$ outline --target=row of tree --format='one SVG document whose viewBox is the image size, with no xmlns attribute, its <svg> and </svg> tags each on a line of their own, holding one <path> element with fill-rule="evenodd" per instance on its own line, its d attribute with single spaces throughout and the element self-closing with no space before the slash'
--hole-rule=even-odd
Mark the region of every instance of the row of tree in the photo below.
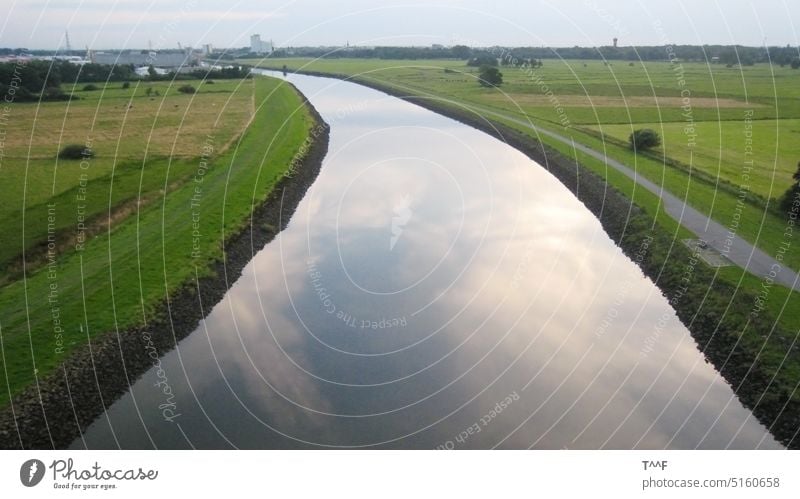
<svg viewBox="0 0 800 499">
<path fill-rule="evenodd" d="M 80 83 L 114 81 L 123 81 L 138 77 L 132 66 L 114 66 L 98 64 L 85 64 L 81 66 L 64 61 L 53 61 L 33 60 L 23 63 L 0 63 L 0 94 L 5 95 L 13 94 L 14 100 L 19 102 L 45 100 L 63 100 L 71 98 L 63 92 L 61 88 L 62 83 Z"/>
<path fill-rule="evenodd" d="M 747 65 L 770 62 L 779 65 L 791 65 L 795 60 L 800 68 L 800 49 L 791 46 L 781 47 L 759 47 L 708 45 L 644 46 L 561 47 L 472 48 L 465 45 L 458 45 L 451 47 L 434 46 L 430 47 L 375 47 L 369 48 L 337 47 L 306 47 L 287 49 L 277 49 L 270 57 L 358 58 L 401 59 L 415 60 L 420 59 L 450 59 L 469 60 L 483 56 L 487 53 L 495 54 L 498 59 L 504 58 L 499 54 L 510 55 L 518 60 L 569 59 L 644 61 L 666 61 L 673 57 L 686 61 Z"/>
<path fill-rule="evenodd" d="M 683 61 L 749 65 L 769 62 L 779 65 L 788 65 L 796 60 L 800 61 L 800 48 L 791 46 L 781 47 L 757 47 L 710 45 L 676 45 L 674 46 L 647 46 L 637 47 L 633 46 L 619 47 L 608 46 L 596 47 L 570 47 L 564 48 L 524 47 L 509 49 L 508 52 L 519 59 L 544 59 L 553 58 L 599 60 L 654 61 L 665 61 L 673 57 Z"/>
<path fill-rule="evenodd" d="M 148 69 L 148 76 L 145 78 L 150 81 L 167 81 L 180 80 L 203 79 L 237 79 L 250 78 L 251 76 L 249 69 L 245 67 L 236 65 L 210 70 L 199 68 L 190 72 L 184 72 L 178 73 L 174 72 L 170 72 L 163 74 L 158 73 L 152 65 Z"/>
<path fill-rule="evenodd" d="M 18 102 L 27 102 L 43 100 L 66 100 L 74 97 L 67 94 L 61 88 L 61 84 L 118 82 L 140 79 L 133 65 L 110 65 L 89 63 L 81 65 L 76 65 L 66 61 L 55 61 L 33 60 L 22 63 L 0 63 L 0 95 L 8 95 Z M 236 79 L 249 77 L 249 70 L 239 65 L 211 70 L 198 69 L 189 73 L 169 73 L 159 76 L 152 67 L 146 79 L 153 81 L 164 81 L 198 79 Z"/>
<path fill-rule="evenodd" d="M 754 47 L 735 45 L 692 45 L 658 46 L 542 47 L 508 47 L 472 48 L 462 44 L 449 47 L 435 45 L 430 47 L 301 47 L 286 49 L 279 48 L 272 53 L 270 57 L 286 57 L 290 56 L 332 58 L 420 59 L 451 59 L 468 60 L 487 52 L 496 53 L 508 53 L 520 60 L 567 59 L 646 61 L 666 61 L 671 55 L 685 61 L 704 62 L 715 62 L 734 65 L 738 64 L 745 65 L 770 62 L 779 65 L 800 64 L 800 48 L 793 46 Z M 28 51 L 24 49 L 0 48 L 0 55 L 19 55 L 25 53 L 51 55 L 53 51 Z M 216 57 L 226 60 L 248 49 L 235 49 Z M 72 53 L 80 55 L 76 50 Z"/>
<path fill-rule="evenodd" d="M 85 64 L 81 66 L 64 61 L 48 61 L 34 60 L 23 63 L 0 63 L 0 94 L 4 95 L 13 94 L 14 100 L 20 102 L 44 100 L 63 100 L 71 98 L 61 88 L 62 83 L 80 83 L 129 80 L 138 77 L 132 66 L 112 66 L 104 64 Z"/>
</svg>

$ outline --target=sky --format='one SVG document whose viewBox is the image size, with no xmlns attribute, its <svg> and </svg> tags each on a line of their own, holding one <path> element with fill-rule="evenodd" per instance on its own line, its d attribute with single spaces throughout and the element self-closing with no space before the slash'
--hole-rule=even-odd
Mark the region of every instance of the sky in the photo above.
<svg viewBox="0 0 800 499">
<path fill-rule="evenodd" d="M 405 45 L 536 46 L 608 46 L 616 36 L 620 45 L 702 44 L 779 45 L 800 45 L 800 2 L 794 0 L 372 0 L 0 0 L 0 47 L 23 47 L 31 49 L 53 49 L 65 46 L 64 34 L 67 29 L 73 49 L 88 47 L 95 49 L 147 48 L 150 43 L 155 50 L 185 46 L 199 47 L 207 42 L 218 48 L 249 46 L 249 35 L 257 33 L 277 46 Z"/>
</svg>

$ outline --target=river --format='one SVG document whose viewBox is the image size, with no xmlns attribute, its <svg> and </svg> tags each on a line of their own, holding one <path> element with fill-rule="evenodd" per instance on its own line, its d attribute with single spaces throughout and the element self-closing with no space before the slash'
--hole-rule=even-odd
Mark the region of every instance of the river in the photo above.
<svg viewBox="0 0 800 499">
<path fill-rule="evenodd" d="M 292 74 L 286 78 L 303 92 L 331 127 L 329 151 L 320 174 L 300 204 L 287 229 L 257 253 L 221 302 L 209 306 L 201 325 L 131 387 L 73 443 L 72 448 L 545 448 L 550 449 L 781 448 L 707 361 L 658 288 L 614 245 L 593 215 L 546 170 L 506 144 L 472 128 L 377 91 L 344 81 Z"/>
</svg>

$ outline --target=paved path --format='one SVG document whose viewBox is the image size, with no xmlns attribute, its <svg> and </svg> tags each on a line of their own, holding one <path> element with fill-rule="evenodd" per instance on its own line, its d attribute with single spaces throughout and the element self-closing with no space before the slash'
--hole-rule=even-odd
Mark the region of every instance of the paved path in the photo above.
<svg viewBox="0 0 800 499">
<path fill-rule="evenodd" d="M 659 185 L 637 174 L 633 169 L 603 153 L 574 142 L 571 138 L 533 125 L 528 121 L 481 107 L 459 102 L 459 106 L 469 107 L 474 111 L 484 115 L 493 115 L 534 130 L 539 134 L 544 135 L 569 145 L 617 170 L 633 180 L 640 186 L 661 198 L 664 210 L 671 216 L 699 238 L 706 241 L 708 245 L 727 257 L 730 261 L 760 278 L 767 276 L 772 272 L 778 272 L 773 281 L 796 291 L 800 291 L 800 276 L 790 268 L 780 263 L 773 257 L 736 235 L 732 235 L 727 228 L 690 206 L 682 199 L 666 191 Z"/>
</svg>

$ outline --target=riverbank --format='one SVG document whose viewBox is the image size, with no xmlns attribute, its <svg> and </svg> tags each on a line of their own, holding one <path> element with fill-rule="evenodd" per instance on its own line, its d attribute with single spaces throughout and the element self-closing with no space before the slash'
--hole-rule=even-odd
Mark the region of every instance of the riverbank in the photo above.
<svg viewBox="0 0 800 499">
<path fill-rule="evenodd" d="M 741 289 L 719 279 L 716 271 L 707 266 L 669 231 L 657 222 L 654 215 L 636 204 L 591 170 L 578 161 L 505 124 L 486 118 L 466 107 L 456 108 L 436 98 L 409 94 L 379 83 L 345 75 L 307 71 L 297 73 L 351 81 L 384 92 L 476 128 L 516 148 L 544 167 L 559 180 L 598 218 L 606 232 L 663 292 L 697 343 L 698 347 L 732 387 L 739 398 L 781 443 L 791 448 L 800 448 L 800 439 L 795 438 L 800 426 L 800 398 L 795 388 L 800 377 L 800 353 L 790 331 L 784 330 L 763 306 L 763 297 Z"/>
<path fill-rule="evenodd" d="M 12 398 L 12 403 L 0 411 L 0 448 L 62 448 L 67 446 L 144 372 L 155 365 L 160 357 L 176 346 L 177 342 L 193 331 L 209 309 L 221 299 L 238 277 L 253 255 L 285 228 L 298 204 L 316 178 L 327 151 L 329 128 L 310 103 L 294 88 L 313 121 L 305 144 L 293 145 L 291 161 L 283 165 L 283 171 L 266 198 L 237 223 L 237 228 L 222 242 L 222 257 L 195 263 L 200 271 L 147 315 L 154 318 L 145 326 L 128 328 L 123 331 L 97 334 L 89 343 L 77 348 L 51 372 Z M 255 136 L 249 146 L 263 146 L 270 141 Z M 260 194 L 253 192 L 253 200 L 260 199 Z M 252 191 L 254 184 L 247 186 Z"/>
</svg>

